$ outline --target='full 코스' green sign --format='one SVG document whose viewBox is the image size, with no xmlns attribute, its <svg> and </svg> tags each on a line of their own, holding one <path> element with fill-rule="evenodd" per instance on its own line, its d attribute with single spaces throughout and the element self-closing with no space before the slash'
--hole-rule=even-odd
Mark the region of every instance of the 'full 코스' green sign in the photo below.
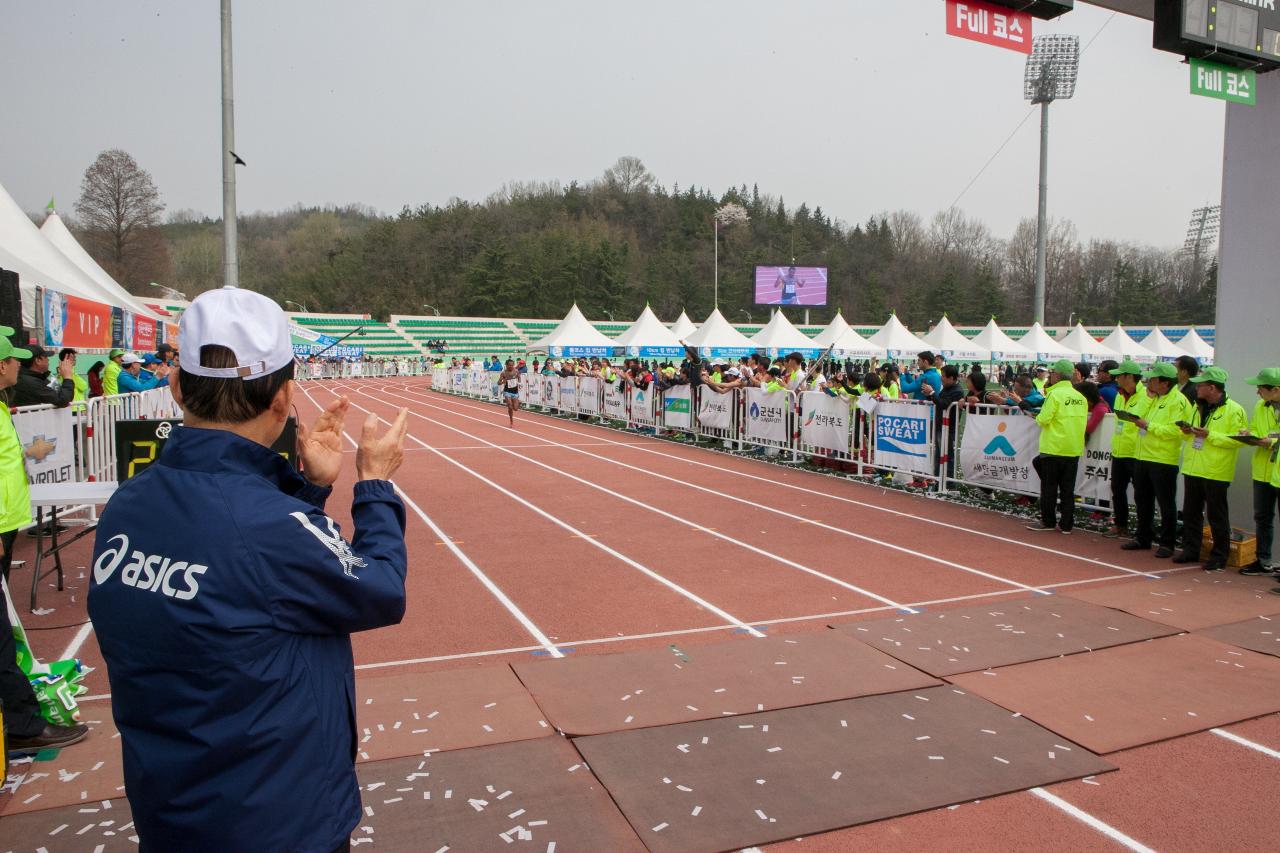
<svg viewBox="0 0 1280 853">
<path fill-rule="evenodd" d="M 1190 92 L 1194 94 L 1247 105 L 1255 105 L 1257 78 L 1256 71 L 1240 69 L 1192 58 L 1188 61 L 1190 65 Z"/>
</svg>

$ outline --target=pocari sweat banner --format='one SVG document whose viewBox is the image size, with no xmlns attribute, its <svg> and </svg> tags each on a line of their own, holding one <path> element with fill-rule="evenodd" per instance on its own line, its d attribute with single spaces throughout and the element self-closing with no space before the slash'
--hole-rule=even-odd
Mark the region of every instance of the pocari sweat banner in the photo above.
<svg viewBox="0 0 1280 853">
<path fill-rule="evenodd" d="M 933 441 L 932 428 L 934 409 L 930 406 L 890 401 L 882 401 L 877 408 L 874 417 L 875 453 L 875 466 L 930 475 L 934 473 L 935 446 Z"/>
</svg>

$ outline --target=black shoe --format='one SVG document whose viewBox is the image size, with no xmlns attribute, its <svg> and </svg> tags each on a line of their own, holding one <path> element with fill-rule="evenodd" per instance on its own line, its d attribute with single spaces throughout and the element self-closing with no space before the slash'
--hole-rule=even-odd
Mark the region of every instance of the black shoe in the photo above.
<svg viewBox="0 0 1280 853">
<path fill-rule="evenodd" d="M 1198 555 L 1193 556 L 1185 551 L 1183 551 L 1173 558 L 1172 562 L 1176 564 L 1186 564 L 1200 562 Z"/>
<path fill-rule="evenodd" d="M 1121 545 L 1121 548 L 1128 551 L 1149 550 L 1151 546 L 1140 542 L 1136 540 L 1132 540 Z"/>
<path fill-rule="evenodd" d="M 1239 574 L 1247 576 L 1262 576 L 1274 574 L 1275 570 L 1267 567 L 1259 561 L 1255 560 L 1254 562 L 1239 569 Z"/>
<path fill-rule="evenodd" d="M 1202 567 L 1203 571 L 1213 573 L 1220 573 L 1224 571 L 1225 567 L 1225 563 L 1217 560 L 1207 560 Z"/>
<path fill-rule="evenodd" d="M 1055 525 L 1045 525 L 1041 520 L 1033 523 L 1025 525 L 1026 529 L 1039 532 L 1052 531 L 1057 529 Z"/>
<path fill-rule="evenodd" d="M 1064 535 L 1069 535 L 1072 533 L 1072 529 L 1059 527 L 1059 531 Z"/>
<path fill-rule="evenodd" d="M 9 751 L 36 751 L 48 748 L 60 748 L 74 744 L 84 739 L 87 735 L 89 730 L 86 724 L 78 723 L 70 726 L 64 726 L 52 724 L 46 724 L 43 730 L 36 735 L 27 737 L 15 736 L 9 736 L 8 747 Z"/>
<path fill-rule="evenodd" d="M 1160 546 L 1154 553 L 1154 557 L 1164 559 L 1172 557 L 1174 553 L 1172 549 L 1165 546 Z"/>
</svg>

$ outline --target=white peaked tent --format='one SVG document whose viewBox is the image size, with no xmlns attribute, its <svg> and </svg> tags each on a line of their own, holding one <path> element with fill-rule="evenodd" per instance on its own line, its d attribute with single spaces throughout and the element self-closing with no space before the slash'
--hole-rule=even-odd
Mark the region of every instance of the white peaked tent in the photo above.
<svg viewBox="0 0 1280 853">
<path fill-rule="evenodd" d="M 1124 358 L 1140 362 L 1150 362 L 1155 360 L 1155 356 L 1151 351 L 1131 337 L 1124 329 L 1121 324 L 1118 323 L 1109 335 L 1103 339 L 1101 343 Z"/>
<path fill-rule="evenodd" d="M 700 354 L 728 356 L 734 357 L 744 355 L 755 354 L 757 347 L 753 342 L 735 329 L 723 316 L 717 307 L 697 330 L 683 339 L 687 344 L 696 348 Z"/>
<path fill-rule="evenodd" d="M 671 328 L 672 333 L 679 339 L 684 339 L 695 332 L 698 326 L 690 320 L 686 312 L 682 311 L 680 316 Z"/>
<path fill-rule="evenodd" d="M 110 276 L 83 248 L 67 228 L 65 224 L 56 212 L 50 211 L 39 231 L 46 239 L 104 291 L 113 297 L 112 303 L 152 319 L 160 319 L 154 311 L 146 306 L 135 296 L 129 293 Z"/>
<path fill-rule="evenodd" d="M 889 319 L 884 326 L 869 339 L 870 343 L 884 348 L 890 358 L 914 358 L 921 351 L 929 350 L 930 346 L 920 338 L 909 331 L 897 317 L 895 312 Z"/>
<path fill-rule="evenodd" d="M 1176 343 L 1183 349 L 1202 363 L 1207 364 L 1213 363 L 1214 357 L 1214 348 L 1203 339 L 1193 327 L 1187 334 Z"/>
<path fill-rule="evenodd" d="M 980 333 L 972 339 L 972 344 L 977 347 L 993 361 L 1031 361 L 1035 359 L 1035 353 L 1029 351 L 1019 343 L 1003 332 L 992 318 Z"/>
<path fill-rule="evenodd" d="M 1109 359 L 1121 360 L 1121 354 L 1093 338 L 1081 324 L 1077 324 L 1061 341 L 1061 345 L 1078 353 L 1083 359 L 1094 362 Z"/>
<path fill-rule="evenodd" d="M 585 317 L 575 303 L 566 316 L 551 332 L 530 346 L 530 351 L 544 351 L 553 356 L 577 357 L 582 356 L 604 356 L 611 355 L 618 344 L 593 326 Z"/>
<path fill-rule="evenodd" d="M 1019 341 L 1023 348 L 1035 354 L 1036 359 L 1043 361 L 1055 361 L 1061 359 L 1068 359 L 1074 361 L 1080 358 L 1080 353 L 1071 349 L 1049 336 L 1040 325 L 1037 321 Z"/>
<path fill-rule="evenodd" d="M 774 312 L 768 323 L 750 339 L 751 343 L 766 354 L 772 356 L 798 351 L 803 355 L 809 356 L 819 352 L 813 340 L 802 333 L 786 318 L 783 312 L 779 310 Z"/>
<path fill-rule="evenodd" d="M 824 349 L 833 343 L 852 327 L 843 319 L 842 313 L 838 310 L 836 314 L 826 327 L 813 338 L 812 345 Z"/>
<path fill-rule="evenodd" d="M 991 357 L 990 352 L 957 331 L 945 315 L 941 321 L 929 332 L 921 338 L 934 352 L 941 352 L 949 361 L 988 361 Z"/>
<path fill-rule="evenodd" d="M 841 359 L 861 358 L 859 359 L 871 358 L 884 359 L 887 355 L 886 349 L 873 343 L 860 335 L 851 327 L 846 326 L 845 331 L 831 343 L 833 357 Z"/>
<path fill-rule="evenodd" d="M 623 347 L 628 355 L 638 355 L 642 357 L 675 358 L 684 356 L 684 351 L 676 335 L 659 320 L 647 304 L 644 310 L 634 323 L 612 341 L 614 346 Z"/>
<path fill-rule="evenodd" d="M 1173 360 L 1180 356 L 1187 354 L 1186 350 L 1182 347 L 1169 340 L 1159 328 L 1155 327 L 1142 341 L 1142 345 L 1160 360 L 1169 361 Z"/>
</svg>

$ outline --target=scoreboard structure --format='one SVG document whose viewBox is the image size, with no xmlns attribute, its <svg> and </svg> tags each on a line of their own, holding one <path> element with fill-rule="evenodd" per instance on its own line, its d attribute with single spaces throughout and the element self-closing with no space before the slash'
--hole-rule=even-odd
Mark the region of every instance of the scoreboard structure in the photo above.
<svg viewBox="0 0 1280 853">
<path fill-rule="evenodd" d="M 1074 0 L 986 0 L 992 4 L 1028 14 L 1035 18 L 1049 20 L 1060 16 L 1074 9 Z"/>
<path fill-rule="evenodd" d="M 122 483 L 138 475 L 157 460 L 162 449 L 174 430 L 182 426 L 182 418 L 174 419 L 152 420 L 148 419 L 122 420 L 116 422 L 115 441 L 117 480 Z M 298 466 L 296 420 L 291 416 L 286 422 L 284 431 L 271 449 L 284 457 L 296 470 Z"/>
<path fill-rule="evenodd" d="M 1223 64 L 1263 72 L 1280 68 L 1280 11 L 1275 0 L 1156 0 L 1153 33 L 1153 47 L 1192 58 L 1207 59 Z"/>
</svg>

